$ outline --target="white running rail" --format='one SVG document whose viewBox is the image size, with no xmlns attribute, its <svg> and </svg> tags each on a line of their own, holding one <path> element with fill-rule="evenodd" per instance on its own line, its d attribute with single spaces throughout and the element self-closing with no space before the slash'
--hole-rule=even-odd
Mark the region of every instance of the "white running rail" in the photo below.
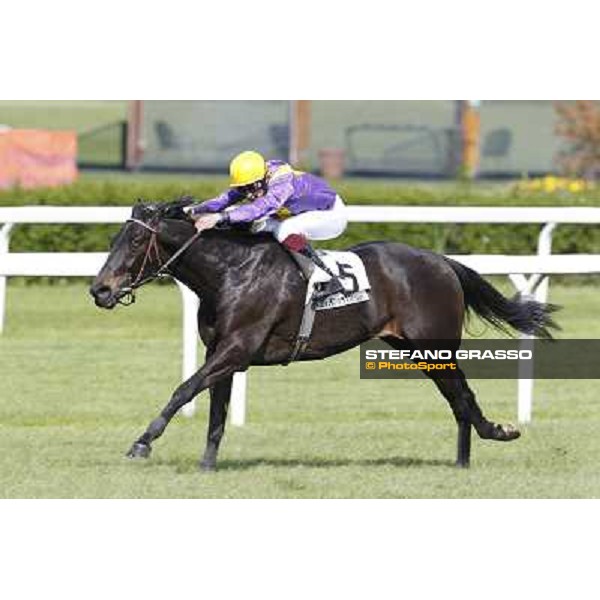
<svg viewBox="0 0 600 600">
<path fill-rule="evenodd" d="M 548 291 L 548 275 L 572 273 L 600 273 L 600 255 L 552 255 L 552 233 L 558 224 L 600 225 L 600 208 L 570 207 L 506 207 L 348 206 L 349 222 L 428 223 L 515 223 L 543 225 L 539 234 L 537 254 L 532 256 L 480 255 L 451 256 L 484 275 L 499 274 L 508 275 L 517 289 L 523 293 L 534 295 L 538 301 L 546 301 Z M 3 330 L 5 315 L 6 277 L 19 275 L 40 276 L 93 276 L 98 272 L 107 255 L 103 253 L 9 253 L 10 232 L 19 224 L 44 223 L 76 224 L 87 223 L 123 223 L 128 217 L 131 209 L 122 207 L 25 206 L 21 207 L 0 207 L 0 315 L 0 334 Z M 183 305 L 183 354 L 182 377 L 186 380 L 197 368 L 197 344 L 196 317 L 198 302 L 196 295 L 179 283 Z M 232 392 L 231 407 L 231 423 L 237 425 L 245 423 L 246 403 L 246 373 L 236 373 Z M 518 418 L 520 422 L 530 422 L 533 391 L 533 380 L 530 373 L 521 373 L 518 383 Z M 183 409 L 188 416 L 194 413 L 194 402 Z"/>
</svg>

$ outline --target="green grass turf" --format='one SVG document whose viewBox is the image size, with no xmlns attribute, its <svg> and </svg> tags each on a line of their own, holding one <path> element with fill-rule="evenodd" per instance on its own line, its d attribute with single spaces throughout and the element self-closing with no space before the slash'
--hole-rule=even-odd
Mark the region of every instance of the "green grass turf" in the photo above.
<svg viewBox="0 0 600 600">
<path fill-rule="evenodd" d="M 228 427 L 220 457 L 220 471 L 209 475 L 197 472 L 197 459 L 203 448 L 207 416 L 207 394 L 199 398 L 199 411 L 193 419 L 177 417 L 154 447 L 150 460 L 132 463 L 122 455 L 166 401 L 180 378 L 180 297 L 175 287 L 153 285 L 142 290 L 134 307 L 107 312 L 94 307 L 83 283 L 26 286 L 18 281 L 9 282 L 7 327 L 0 339 L 0 497 L 234 498 L 271 497 L 307 498 L 356 497 L 380 498 L 599 497 L 600 489 L 598 420 L 600 416 L 596 381 L 536 381 L 533 424 L 524 428 L 522 438 L 507 445 L 474 438 L 471 470 L 454 469 L 456 429 L 447 404 L 428 381 L 361 381 L 358 377 L 358 354 L 356 350 L 325 361 L 281 367 L 255 368 L 249 372 L 249 421 L 243 428 Z M 600 337 L 597 287 L 552 286 L 550 300 L 565 305 L 560 317 L 564 337 Z M 473 381 L 481 406 L 491 419 L 504 422 L 516 419 L 516 381 Z"/>
</svg>

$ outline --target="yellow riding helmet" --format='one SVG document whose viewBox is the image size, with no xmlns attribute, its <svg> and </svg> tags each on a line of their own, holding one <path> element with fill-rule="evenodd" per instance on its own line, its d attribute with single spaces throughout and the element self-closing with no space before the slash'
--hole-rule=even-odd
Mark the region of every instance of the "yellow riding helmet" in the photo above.
<svg viewBox="0 0 600 600">
<path fill-rule="evenodd" d="M 248 185 L 256 182 L 264 178 L 267 170 L 266 163 L 262 155 L 254 151 L 246 151 L 239 154 L 231 161 L 230 165 L 231 187 L 238 187 Z"/>
</svg>

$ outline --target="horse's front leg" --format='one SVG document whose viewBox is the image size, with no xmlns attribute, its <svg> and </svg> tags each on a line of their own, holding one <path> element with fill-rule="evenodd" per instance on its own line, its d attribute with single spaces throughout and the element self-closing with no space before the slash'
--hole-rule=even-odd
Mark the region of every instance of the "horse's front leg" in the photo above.
<svg viewBox="0 0 600 600">
<path fill-rule="evenodd" d="M 145 458 L 150 455 L 152 442 L 162 435 L 167 425 L 179 410 L 199 393 L 215 384 L 224 378 L 232 376 L 235 371 L 244 370 L 249 363 L 249 353 L 239 338 L 228 343 L 224 342 L 218 344 L 214 351 L 199 370 L 176 389 L 168 403 L 161 412 L 159 416 L 150 423 L 146 430 L 134 443 L 126 455 L 131 458 Z"/>
<path fill-rule="evenodd" d="M 210 412 L 206 446 L 203 457 L 200 463 L 200 468 L 205 471 L 214 471 L 216 468 L 217 456 L 220 443 L 224 434 L 227 415 L 231 393 L 233 376 L 229 376 L 222 379 L 210 388 Z"/>
</svg>

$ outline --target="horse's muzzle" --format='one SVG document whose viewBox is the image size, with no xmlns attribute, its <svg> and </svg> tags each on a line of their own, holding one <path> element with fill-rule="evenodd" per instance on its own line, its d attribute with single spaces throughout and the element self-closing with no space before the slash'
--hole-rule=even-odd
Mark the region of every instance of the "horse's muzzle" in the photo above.
<svg viewBox="0 0 600 600">
<path fill-rule="evenodd" d="M 107 309 L 111 309 L 115 307 L 118 301 L 118 294 L 114 294 L 111 288 L 102 284 L 95 284 L 90 287 L 89 291 L 94 299 L 96 306 Z"/>
</svg>

